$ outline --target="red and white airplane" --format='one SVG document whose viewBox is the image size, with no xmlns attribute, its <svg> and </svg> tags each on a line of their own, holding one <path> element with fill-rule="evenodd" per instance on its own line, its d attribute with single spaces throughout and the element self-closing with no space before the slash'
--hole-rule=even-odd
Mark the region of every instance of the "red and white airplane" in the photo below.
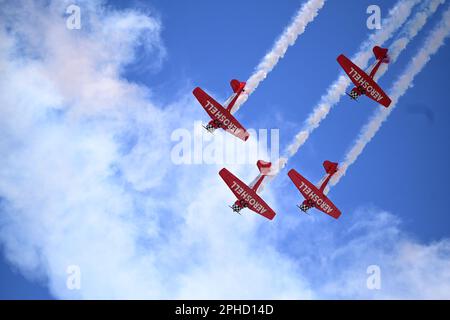
<svg viewBox="0 0 450 320">
<path fill-rule="evenodd" d="M 237 198 L 238 200 L 229 208 L 232 208 L 233 212 L 239 213 L 244 208 L 248 208 L 257 213 L 270 220 L 274 218 L 276 214 L 257 193 L 261 191 L 264 184 L 265 179 L 273 174 L 271 169 L 272 163 L 259 160 L 258 159 L 257 164 L 260 173 L 249 186 L 244 183 L 225 168 L 220 170 L 219 174 Z"/>
<path fill-rule="evenodd" d="M 363 71 L 345 56 L 341 54 L 337 59 L 338 62 L 354 84 L 355 86 L 348 94 L 352 100 L 357 100 L 360 95 L 365 95 L 387 108 L 391 104 L 391 100 L 387 95 L 373 79 L 382 63 L 389 63 L 389 58 L 387 54 L 388 50 L 389 49 L 376 46 L 372 49 L 377 61 L 372 66 L 368 68 L 369 74 Z"/>
<path fill-rule="evenodd" d="M 337 219 L 341 214 L 340 210 L 332 203 L 324 193 L 326 187 L 331 178 L 337 171 L 338 167 L 338 163 L 327 161 L 322 162 L 326 172 L 324 178 L 318 183 L 318 187 L 314 185 L 292 168 L 288 173 L 288 175 L 292 181 L 299 190 L 305 199 L 301 205 L 296 206 L 305 213 L 311 208 L 315 208 Z"/>
<path fill-rule="evenodd" d="M 246 83 L 233 79 L 230 83 L 233 90 L 233 94 L 226 101 L 223 106 L 215 100 L 200 88 L 198 87 L 193 90 L 194 95 L 210 117 L 212 119 L 205 128 L 208 132 L 213 133 L 216 129 L 221 128 L 228 132 L 245 141 L 249 138 L 249 134 L 246 130 L 236 119 L 231 113 L 232 108 L 235 104 L 238 98 L 244 91 Z"/>
</svg>

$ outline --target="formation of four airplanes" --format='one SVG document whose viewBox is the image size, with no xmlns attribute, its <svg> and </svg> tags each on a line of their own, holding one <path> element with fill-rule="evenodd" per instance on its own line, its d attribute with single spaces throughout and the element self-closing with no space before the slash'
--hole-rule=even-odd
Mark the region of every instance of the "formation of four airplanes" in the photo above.
<svg viewBox="0 0 450 320">
<path fill-rule="evenodd" d="M 256 162 L 260 173 L 252 183 L 247 185 L 225 168 L 221 169 L 219 174 L 238 200 L 231 207 L 234 212 L 240 213 L 243 208 L 247 208 L 271 220 L 275 217 L 275 213 L 258 194 L 265 178 L 274 174 L 271 163 L 260 160 Z M 230 84 L 234 93 L 224 104 L 223 106 L 198 87 L 193 90 L 194 95 L 211 118 L 205 129 L 211 133 L 220 128 L 245 141 L 249 138 L 249 134 L 246 130 L 236 119 L 232 114 L 232 109 L 240 95 L 244 93 L 246 83 L 235 80 L 231 80 Z M 391 100 L 384 92 L 375 81 L 374 77 L 382 63 L 389 63 L 388 49 L 375 46 L 373 51 L 376 61 L 366 72 L 362 70 L 349 59 L 342 54 L 336 59 L 355 86 L 347 96 L 356 101 L 360 95 L 365 95 L 386 108 L 391 104 Z M 291 169 L 287 174 L 305 199 L 302 204 L 298 206 L 300 210 L 306 213 L 310 208 L 315 208 L 336 219 L 341 215 L 340 211 L 325 194 L 325 189 L 331 178 L 338 170 L 338 164 L 327 160 L 323 164 L 326 174 L 317 186 L 310 182 L 295 170 Z"/>
</svg>

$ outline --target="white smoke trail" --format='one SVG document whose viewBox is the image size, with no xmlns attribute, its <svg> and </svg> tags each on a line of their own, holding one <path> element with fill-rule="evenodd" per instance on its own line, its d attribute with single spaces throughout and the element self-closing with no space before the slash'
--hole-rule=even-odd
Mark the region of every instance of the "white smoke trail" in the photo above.
<svg viewBox="0 0 450 320">
<path fill-rule="evenodd" d="M 444 43 L 446 38 L 450 35 L 450 8 L 448 8 L 444 14 L 442 19 L 434 30 L 430 34 L 425 41 L 423 46 L 411 61 L 404 73 L 398 79 L 390 90 L 392 101 L 390 108 L 377 110 L 372 118 L 361 130 L 359 137 L 345 157 L 345 159 L 341 164 L 340 169 L 330 182 L 331 187 L 336 185 L 345 174 L 349 167 L 355 162 L 366 146 L 372 139 L 378 131 L 383 123 L 394 109 L 398 101 L 407 91 L 411 86 L 416 75 L 421 72 L 431 58 L 439 49 Z"/>
<path fill-rule="evenodd" d="M 303 34 L 308 24 L 313 21 L 318 14 L 318 11 L 324 6 L 325 0 L 308 0 L 300 9 L 293 20 L 293 22 L 288 26 L 269 52 L 264 57 L 248 80 L 245 89 L 247 94 L 241 95 L 232 109 L 231 113 L 237 112 L 241 106 L 245 103 L 249 96 L 267 76 L 268 73 L 271 72 L 281 58 L 283 58 L 289 46 L 292 46 L 300 35 Z"/>
<path fill-rule="evenodd" d="M 286 163 L 289 158 L 296 154 L 296 153 L 309 137 L 313 130 L 317 128 L 323 119 L 325 119 L 333 106 L 337 104 L 345 93 L 350 82 L 346 75 L 342 75 L 330 85 L 325 95 L 323 95 L 318 103 L 308 117 L 302 129 L 300 130 L 286 149 L 285 156 L 282 163 Z M 414 6 L 421 1 L 415 0 L 401 0 L 390 10 L 389 15 L 383 22 L 383 28 L 370 36 L 369 39 L 362 44 L 359 51 L 351 60 L 364 69 L 368 66 L 368 62 L 372 56 L 372 47 L 375 45 L 381 45 L 392 37 L 393 33 L 404 24 L 410 15 Z M 410 34 L 414 34 L 412 31 Z"/>
</svg>

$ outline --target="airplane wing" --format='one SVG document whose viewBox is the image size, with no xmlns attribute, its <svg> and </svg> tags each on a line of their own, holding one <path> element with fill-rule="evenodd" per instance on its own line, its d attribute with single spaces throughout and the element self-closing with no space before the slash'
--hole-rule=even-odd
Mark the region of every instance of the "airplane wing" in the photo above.
<svg viewBox="0 0 450 320">
<path fill-rule="evenodd" d="M 264 200 L 260 197 L 251 189 L 244 183 L 230 172 L 224 168 L 220 170 L 219 174 L 231 190 L 238 200 L 243 200 L 247 203 L 247 207 L 251 210 L 257 213 L 270 220 L 272 220 L 275 216 L 275 212 L 266 204 Z"/>
<path fill-rule="evenodd" d="M 288 173 L 288 175 L 305 199 L 312 200 L 315 204 L 315 208 L 337 219 L 342 214 L 339 210 L 323 193 L 319 191 L 317 187 L 315 186 L 295 170 L 291 169 Z"/>
<path fill-rule="evenodd" d="M 380 104 L 387 108 L 391 103 L 391 99 L 387 95 L 373 79 L 369 77 L 366 73 L 357 66 L 350 60 L 348 58 L 341 54 L 337 59 L 338 62 L 349 77 L 356 87 L 360 87 L 365 91 L 365 95 Z"/>
<path fill-rule="evenodd" d="M 243 126 L 224 108 L 216 101 L 200 88 L 196 87 L 193 92 L 194 95 L 205 110 L 211 118 L 212 120 L 216 120 L 221 124 L 223 129 L 228 132 L 245 141 L 249 138 L 249 134 Z"/>
</svg>

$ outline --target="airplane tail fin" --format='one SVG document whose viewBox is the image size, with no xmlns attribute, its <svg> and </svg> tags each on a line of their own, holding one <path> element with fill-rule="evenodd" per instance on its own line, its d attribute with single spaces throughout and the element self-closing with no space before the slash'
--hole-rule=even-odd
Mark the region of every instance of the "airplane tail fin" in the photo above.
<svg viewBox="0 0 450 320">
<path fill-rule="evenodd" d="M 381 60 L 385 63 L 389 63 L 388 49 L 386 48 L 382 48 L 378 46 L 374 46 L 373 48 L 373 52 L 377 60 Z"/>
<path fill-rule="evenodd" d="M 261 174 L 261 175 L 265 176 L 269 175 L 272 164 L 271 162 L 267 162 L 262 160 L 258 160 L 257 162 L 257 166 Z"/>
<path fill-rule="evenodd" d="M 358 101 L 357 99 L 359 98 L 360 94 L 355 86 L 350 92 L 350 93 L 345 92 L 347 93 L 346 94 L 353 100 Z"/>
<path fill-rule="evenodd" d="M 339 163 L 332 162 L 327 160 L 323 162 L 323 166 L 327 174 L 333 174 L 337 172 L 338 164 Z"/>
<path fill-rule="evenodd" d="M 230 81 L 230 85 L 234 93 L 237 93 L 243 90 L 246 84 L 246 82 L 241 82 L 238 80 L 234 79 Z"/>
</svg>

